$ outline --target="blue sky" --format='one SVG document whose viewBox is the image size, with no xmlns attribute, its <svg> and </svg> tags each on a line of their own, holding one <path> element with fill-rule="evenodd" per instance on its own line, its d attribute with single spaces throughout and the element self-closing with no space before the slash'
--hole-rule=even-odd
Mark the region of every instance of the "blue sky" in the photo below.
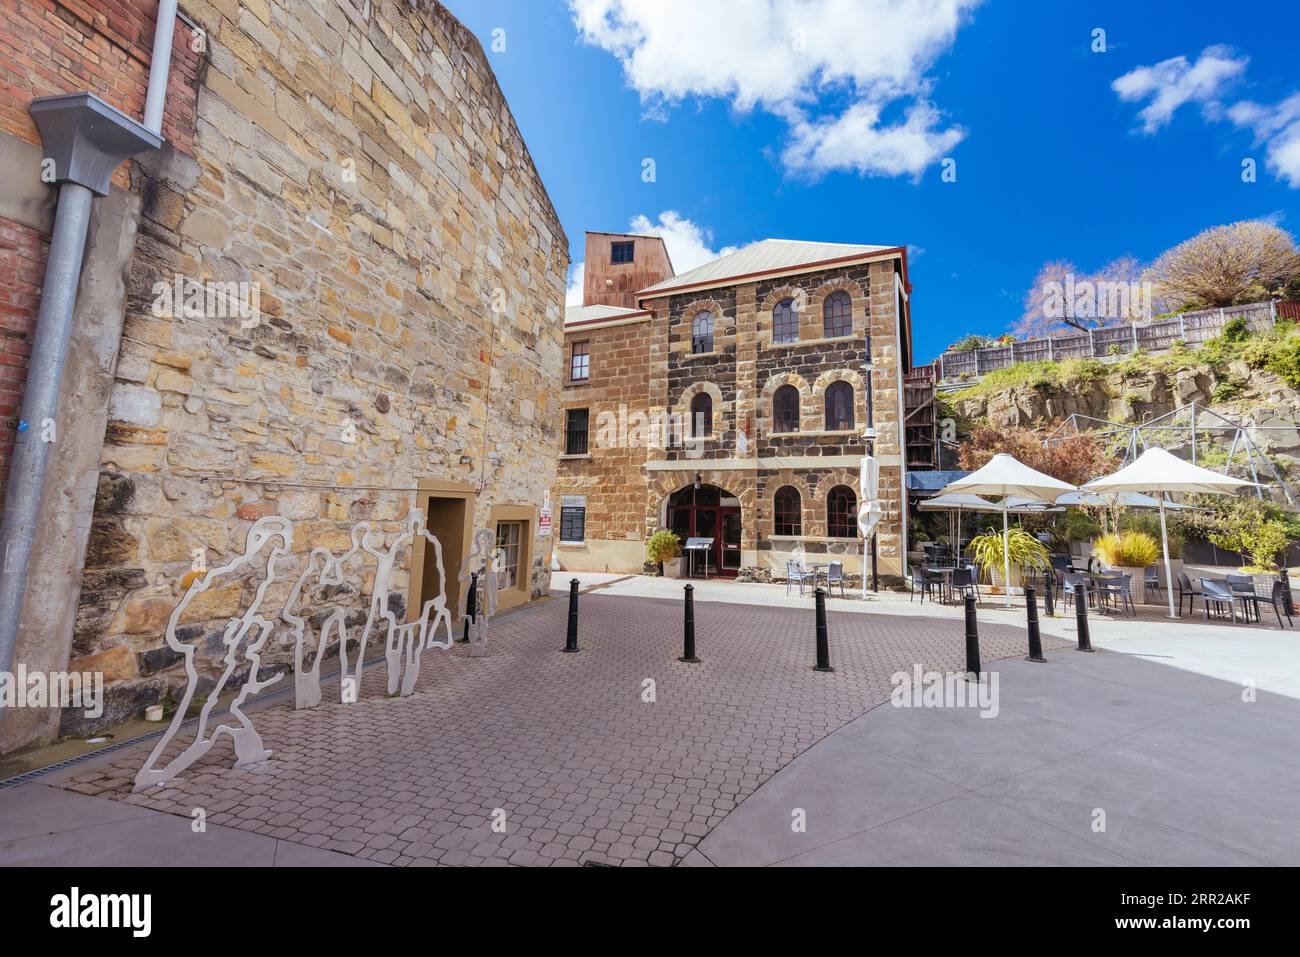
<svg viewBox="0 0 1300 957">
<path fill-rule="evenodd" d="M 482 41 L 566 230 L 576 265 L 582 258 L 584 230 L 662 229 L 679 272 L 720 250 L 768 237 L 910 245 L 916 361 L 925 362 L 966 332 L 1001 334 L 1021 313 L 1024 294 L 1044 261 L 1066 259 L 1089 272 L 1126 253 L 1145 261 L 1204 228 L 1241 219 L 1268 218 L 1291 231 L 1300 229 L 1300 73 L 1295 68 L 1300 6 L 1292 2 L 1251 3 L 1249 16 L 1227 16 L 1223 4 L 1199 0 L 1076 3 L 982 0 L 447 0 L 452 10 Z M 1245 158 L 1256 161 L 1255 182 L 1242 182 Z M 955 162 L 955 182 L 943 181 L 944 160 Z M 1104 30 L 1105 52 L 1093 52 L 1097 29 Z M 642 178 L 646 158 L 654 160 L 654 181 Z"/>
</svg>

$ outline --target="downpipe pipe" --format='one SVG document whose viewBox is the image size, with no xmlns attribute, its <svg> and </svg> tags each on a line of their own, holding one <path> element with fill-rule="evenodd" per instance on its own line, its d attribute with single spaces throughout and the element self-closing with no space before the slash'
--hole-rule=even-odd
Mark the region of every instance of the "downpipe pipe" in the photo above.
<svg viewBox="0 0 1300 957">
<path fill-rule="evenodd" d="M 161 137 L 89 92 L 36 98 L 29 108 L 43 141 L 44 169 L 52 163 L 59 194 L 16 437 L 0 523 L 0 671 L 12 673 L 35 534 L 46 493 L 48 467 L 52 445 L 58 440 L 56 422 L 64 371 L 74 330 L 74 314 L 82 266 L 95 198 L 108 195 L 114 170 L 128 157 L 161 147 Z"/>
</svg>

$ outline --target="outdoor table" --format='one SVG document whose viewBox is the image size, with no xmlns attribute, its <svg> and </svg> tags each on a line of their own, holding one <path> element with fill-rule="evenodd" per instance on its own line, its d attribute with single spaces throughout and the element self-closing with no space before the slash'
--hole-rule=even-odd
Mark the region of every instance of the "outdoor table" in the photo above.
<svg viewBox="0 0 1300 957">
<path fill-rule="evenodd" d="M 829 584 L 828 578 L 830 562 L 811 562 L 805 563 L 805 567 L 811 569 L 814 575 L 814 589 L 819 586 L 817 584 L 819 575 L 824 575 L 827 579 L 828 586 Z"/>
<path fill-rule="evenodd" d="M 953 573 L 957 570 L 957 566 L 931 566 L 922 566 L 923 573 L 936 573 L 942 576 L 943 580 L 942 587 L 943 603 L 950 603 L 952 591 L 951 581 Z"/>
</svg>

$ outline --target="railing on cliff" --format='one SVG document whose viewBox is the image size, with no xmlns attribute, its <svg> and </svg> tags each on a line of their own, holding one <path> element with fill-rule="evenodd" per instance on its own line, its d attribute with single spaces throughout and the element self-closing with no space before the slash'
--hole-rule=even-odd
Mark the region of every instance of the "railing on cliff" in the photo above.
<svg viewBox="0 0 1300 957">
<path fill-rule="evenodd" d="M 1104 357 L 1131 353 L 1168 351 L 1177 340 L 1193 348 L 1214 337 L 1230 319 L 1241 316 L 1254 331 L 1271 328 L 1279 317 L 1290 318 L 1288 308 L 1298 304 L 1270 301 L 1226 308 L 1183 313 L 1168 319 L 1149 322 L 1135 322 L 1054 336 L 1017 341 L 1007 345 L 960 352 L 949 351 L 942 354 L 934 364 L 939 382 L 972 381 L 989 372 L 1025 362 Z"/>
</svg>

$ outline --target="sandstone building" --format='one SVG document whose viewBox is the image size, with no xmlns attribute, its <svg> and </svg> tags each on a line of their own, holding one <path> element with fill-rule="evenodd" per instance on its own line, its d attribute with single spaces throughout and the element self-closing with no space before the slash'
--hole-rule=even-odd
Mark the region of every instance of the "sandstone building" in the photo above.
<svg viewBox="0 0 1300 957">
<path fill-rule="evenodd" d="M 902 447 L 904 379 L 912 364 L 906 248 L 766 240 L 676 276 L 659 238 L 593 232 L 587 234 L 583 305 L 568 308 L 565 323 L 564 442 L 554 499 L 560 507 L 555 557 L 566 570 L 641 571 L 646 537 L 659 528 L 715 540 L 709 562 L 725 576 L 747 569 L 771 569 L 783 576 L 787 559 L 800 547 L 810 560 L 841 558 L 850 574 L 861 570 L 863 548 L 856 521 L 865 430 L 873 426 L 883 515 L 878 531 L 878 565 L 881 576 L 900 576 L 905 549 L 902 495 L 906 465 Z"/>
<path fill-rule="evenodd" d="M 491 527 L 505 546 L 502 604 L 526 601 L 547 587 L 551 541 L 541 513 L 556 482 L 568 242 L 479 42 L 434 0 L 184 0 L 173 42 L 161 147 L 118 166 L 109 189 L 95 201 L 22 618 L 15 660 L 30 669 L 99 672 L 107 677 L 107 711 L 94 722 L 74 711 L 10 710 L 0 715 L 0 752 L 113 723 L 167 698 L 185 677 L 161 633 L 194 569 L 217 566 L 240 552 L 251 523 L 268 514 L 295 522 L 292 558 L 268 598 L 281 601 L 309 548 L 345 549 L 352 524 L 365 519 L 391 536 L 411 506 L 422 509 L 446 548 L 450 598 L 471 527 Z M 0 158 L 7 172 L 0 214 L 4 450 L 27 434 L 17 421 L 59 185 L 42 178 L 43 143 L 28 107 L 34 98 L 87 90 L 133 124 L 145 109 L 158 0 L 0 0 Z M 203 594 L 179 632 L 206 668 L 223 653 L 222 628 L 249 600 L 257 578 L 246 576 Z M 422 550 L 395 577 L 394 604 L 414 608 L 438 584 Z M 311 613 L 344 605 L 364 610 L 373 573 L 359 568 L 356 585 L 313 592 Z M 289 657 L 279 634 L 268 644 L 267 672 Z"/>
</svg>

